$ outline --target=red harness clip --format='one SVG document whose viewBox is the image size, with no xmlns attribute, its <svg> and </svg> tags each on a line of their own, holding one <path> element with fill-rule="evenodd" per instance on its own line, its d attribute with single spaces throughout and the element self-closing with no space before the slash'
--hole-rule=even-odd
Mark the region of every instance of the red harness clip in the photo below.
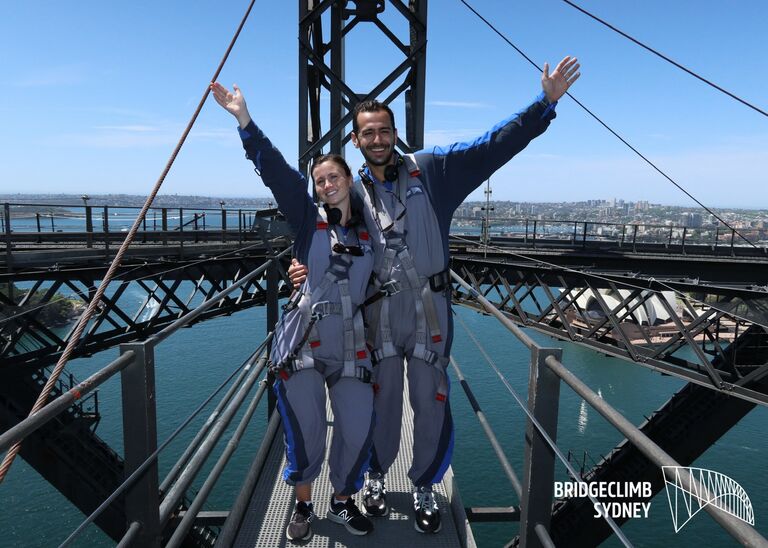
<svg viewBox="0 0 768 548">
<path fill-rule="evenodd" d="M 287 381 L 289 379 L 289 375 L 287 371 L 284 369 L 280 369 L 279 371 L 279 375 L 283 381 Z"/>
<path fill-rule="evenodd" d="M 369 233 L 365 231 L 360 231 L 358 235 L 359 239 L 361 240 L 368 241 L 369 239 Z"/>
<path fill-rule="evenodd" d="M 441 335 L 435 335 L 431 337 L 432 341 L 432 342 L 437 343 L 442 341 L 442 339 Z"/>
<path fill-rule="evenodd" d="M 326 230 L 328 227 L 328 223 L 323 221 L 318 221 L 316 226 L 317 230 Z"/>
<path fill-rule="evenodd" d="M 364 350 L 359 350 L 361 351 L 357 351 L 356 355 L 358 359 L 365 359 L 367 356 L 367 352 Z"/>
<path fill-rule="evenodd" d="M 446 395 L 438 392 L 436 395 L 436 400 L 441 402 L 445 402 L 446 400 Z"/>
<path fill-rule="evenodd" d="M 321 341 L 317 340 L 313 341 L 310 341 L 309 344 L 310 348 L 315 348 L 321 345 Z"/>
</svg>

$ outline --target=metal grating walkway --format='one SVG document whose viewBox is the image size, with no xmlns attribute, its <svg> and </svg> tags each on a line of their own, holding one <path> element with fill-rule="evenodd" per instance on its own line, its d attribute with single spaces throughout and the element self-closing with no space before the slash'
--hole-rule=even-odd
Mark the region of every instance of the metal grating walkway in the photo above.
<svg viewBox="0 0 768 548">
<path fill-rule="evenodd" d="M 411 485 L 407 476 L 412 454 L 413 434 L 412 430 L 413 412 L 408 404 L 407 383 L 404 398 L 403 425 L 399 455 L 387 476 L 387 496 L 390 512 L 387 518 L 374 518 L 374 531 L 369 535 L 358 537 L 351 534 L 342 526 L 332 522 L 325 517 L 332 490 L 328 477 L 327 459 L 313 486 L 313 501 L 318 518 L 312 524 L 314 535 L 310 541 L 300 545 L 310 547 L 332 547 L 336 548 L 360 546 L 371 547 L 414 546 L 456 548 L 465 546 L 474 547 L 474 542 L 454 480 L 452 469 L 448 470 L 441 484 L 433 486 L 442 516 L 442 530 L 436 535 L 419 534 L 413 527 Z M 286 462 L 281 429 L 276 436 L 266 463 L 233 546 L 239 548 L 296 546 L 285 538 L 285 530 L 293 509 L 293 488 L 282 482 L 281 473 Z M 328 403 L 329 429 L 327 443 L 329 449 L 332 430 L 332 414 Z M 354 497 L 360 504 L 360 493 Z"/>
</svg>

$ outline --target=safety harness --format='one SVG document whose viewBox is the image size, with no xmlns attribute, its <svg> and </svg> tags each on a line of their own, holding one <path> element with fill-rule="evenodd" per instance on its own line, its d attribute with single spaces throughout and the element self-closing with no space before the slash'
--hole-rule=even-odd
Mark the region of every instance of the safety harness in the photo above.
<svg viewBox="0 0 768 548">
<path fill-rule="evenodd" d="M 341 314 L 343 321 L 343 335 L 344 351 L 343 366 L 340 377 L 354 377 L 366 383 L 370 382 L 370 372 L 368 368 L 357 364 L 358 360 L 365 360 L 367 356 L 364 322 L 360 307 L 355 307 L 352 302 L 349 286 L 349 272 L 353 261 L 351 256 L 334 251 L 342 241 L 338 234 L 339 226 L 329 224 L 325 208 L 318 208 L 317 230 L 327 232 L 330 242 L 331 253 L 328 266 L 320 283 L 311 292 L 307 280 L 300 291 L 295 294 L 283 308 L 286 315 L 295 309 L 301 314 L 303 335 L 296 345 L 282 362 L 274 366 L 275 372 L 286 381 L 293 372 L 316 367 L 313 350 L 321 345 L 316 323 L 330 314 Z M 333 285 L 338 286 L 340 303 L 321 300 Z M 359 241 L 367 240 L 369 236 L 367 232 L 361 231 L 354 227 Z"/>
<path fill-rule="evenodd" d="M 416 315 L 416 341 L 412 356 L 438 369 L 442 375 L 437 397 L 441 401 L 445 401 L 447 394 L 447 383 L 444 370 L 444 362 L 437 353 L 429 349 L 427 335 L 432 343 L 440 342 L 442 337 L 432 292 L 441 292 L 447 288 L 450 280 L 447 269 L 432 276 L 419 276 L 405 239 L 404 219 L 406 210 L 402 197 L 406 197 L 408 189 L 408 178 L 399 175 L 393 192 L 397 201 L 394 212 L 394 219 L 389 214 L 380 191 L 378 193 L 369 177 L 362 178 L 366 203 L 374 213 L 378 225 L 385 240 L 384 257 L 380 274 L 374 277 L 374 284 L 378 290 L 365 304 L 368 304 L 383 297 L 391 296 L 403 289 L 411 289 L 415 292 L 414 304 Z M 381 348 L 374 349 L 371 353 L 372 362 L 376 364 L 386 358 L 398 355 L 393 343 L 389 312 L 390 298 L 384 298 L 378 317 L 369 318 L 369 332 L 371 340 L 378 328 L 381 334 Z M 413 155 L 409 154 L 401 157 L 410 178 L 419 177 L 420 171 Z M 391 279 L 395 257 L 399 260 L 406 275 L 405 287 Z"/>
</svg>

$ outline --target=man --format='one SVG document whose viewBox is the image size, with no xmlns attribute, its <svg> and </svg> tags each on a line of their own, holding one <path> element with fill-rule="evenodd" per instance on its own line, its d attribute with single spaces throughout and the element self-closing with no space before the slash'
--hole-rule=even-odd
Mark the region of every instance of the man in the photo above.
<svg viewBox="0 0 768 548">
<path fill-rule="evenodd" d="M 390 511 L 386 501 L 385 475 L 398 453 L 401 426 L 404 365 L 406 361 L 410 400 L 414 413 L 414 457 L 408 474 L 414 486 L 415 530 L 424 533 L 437 533 L 441 527 L 440 515 L 431 487 L 441 480 L 451 461 L 453 445 L 453 425 L 449 403 L 449 381 L 446 373 L 453 333 L 451 313 L 448 239 L 452 214 L 468 195 L 545 130 L 555 116 L 554 105 L 580 76 L 577 58 L 565 57 L 551 74 L 546 63 L 541 78 L 542 92 L 531 105 L 500 123 L 476 140 L 401 157 L 395 150 L 397 134 L 392 110 L 375 100 L 358 104 L 354 111 L 352 141 L 366 159 L 355 188 L 365 197 L 365 215 L 375 253 L 373 292 L 365 312 L 374 366 L 376 427 L 370 468 L 364 494 L 364 508 L 370 516 L 385 516 Z M 302 281 L 305 271 L 299 264 L 290 269 L 293 282 Z"/>
</svg>

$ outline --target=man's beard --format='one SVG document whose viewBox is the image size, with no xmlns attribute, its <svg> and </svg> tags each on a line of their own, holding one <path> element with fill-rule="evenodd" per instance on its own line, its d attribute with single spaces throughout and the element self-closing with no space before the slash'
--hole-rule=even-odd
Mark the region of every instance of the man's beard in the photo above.
<svg viewBox="0 0 768 548">
<path fill-rule="evenodd" d="M 374 166 L 385 166 L 391 163 L 393 157 L 394 151 L 394 145 L 391 145 L 388 152 L 386 156 L 383 160 L 376 160 L 370 156 L 365 148 L 361 147 L 361 152 L 367 164 Z"/>
</svg>

